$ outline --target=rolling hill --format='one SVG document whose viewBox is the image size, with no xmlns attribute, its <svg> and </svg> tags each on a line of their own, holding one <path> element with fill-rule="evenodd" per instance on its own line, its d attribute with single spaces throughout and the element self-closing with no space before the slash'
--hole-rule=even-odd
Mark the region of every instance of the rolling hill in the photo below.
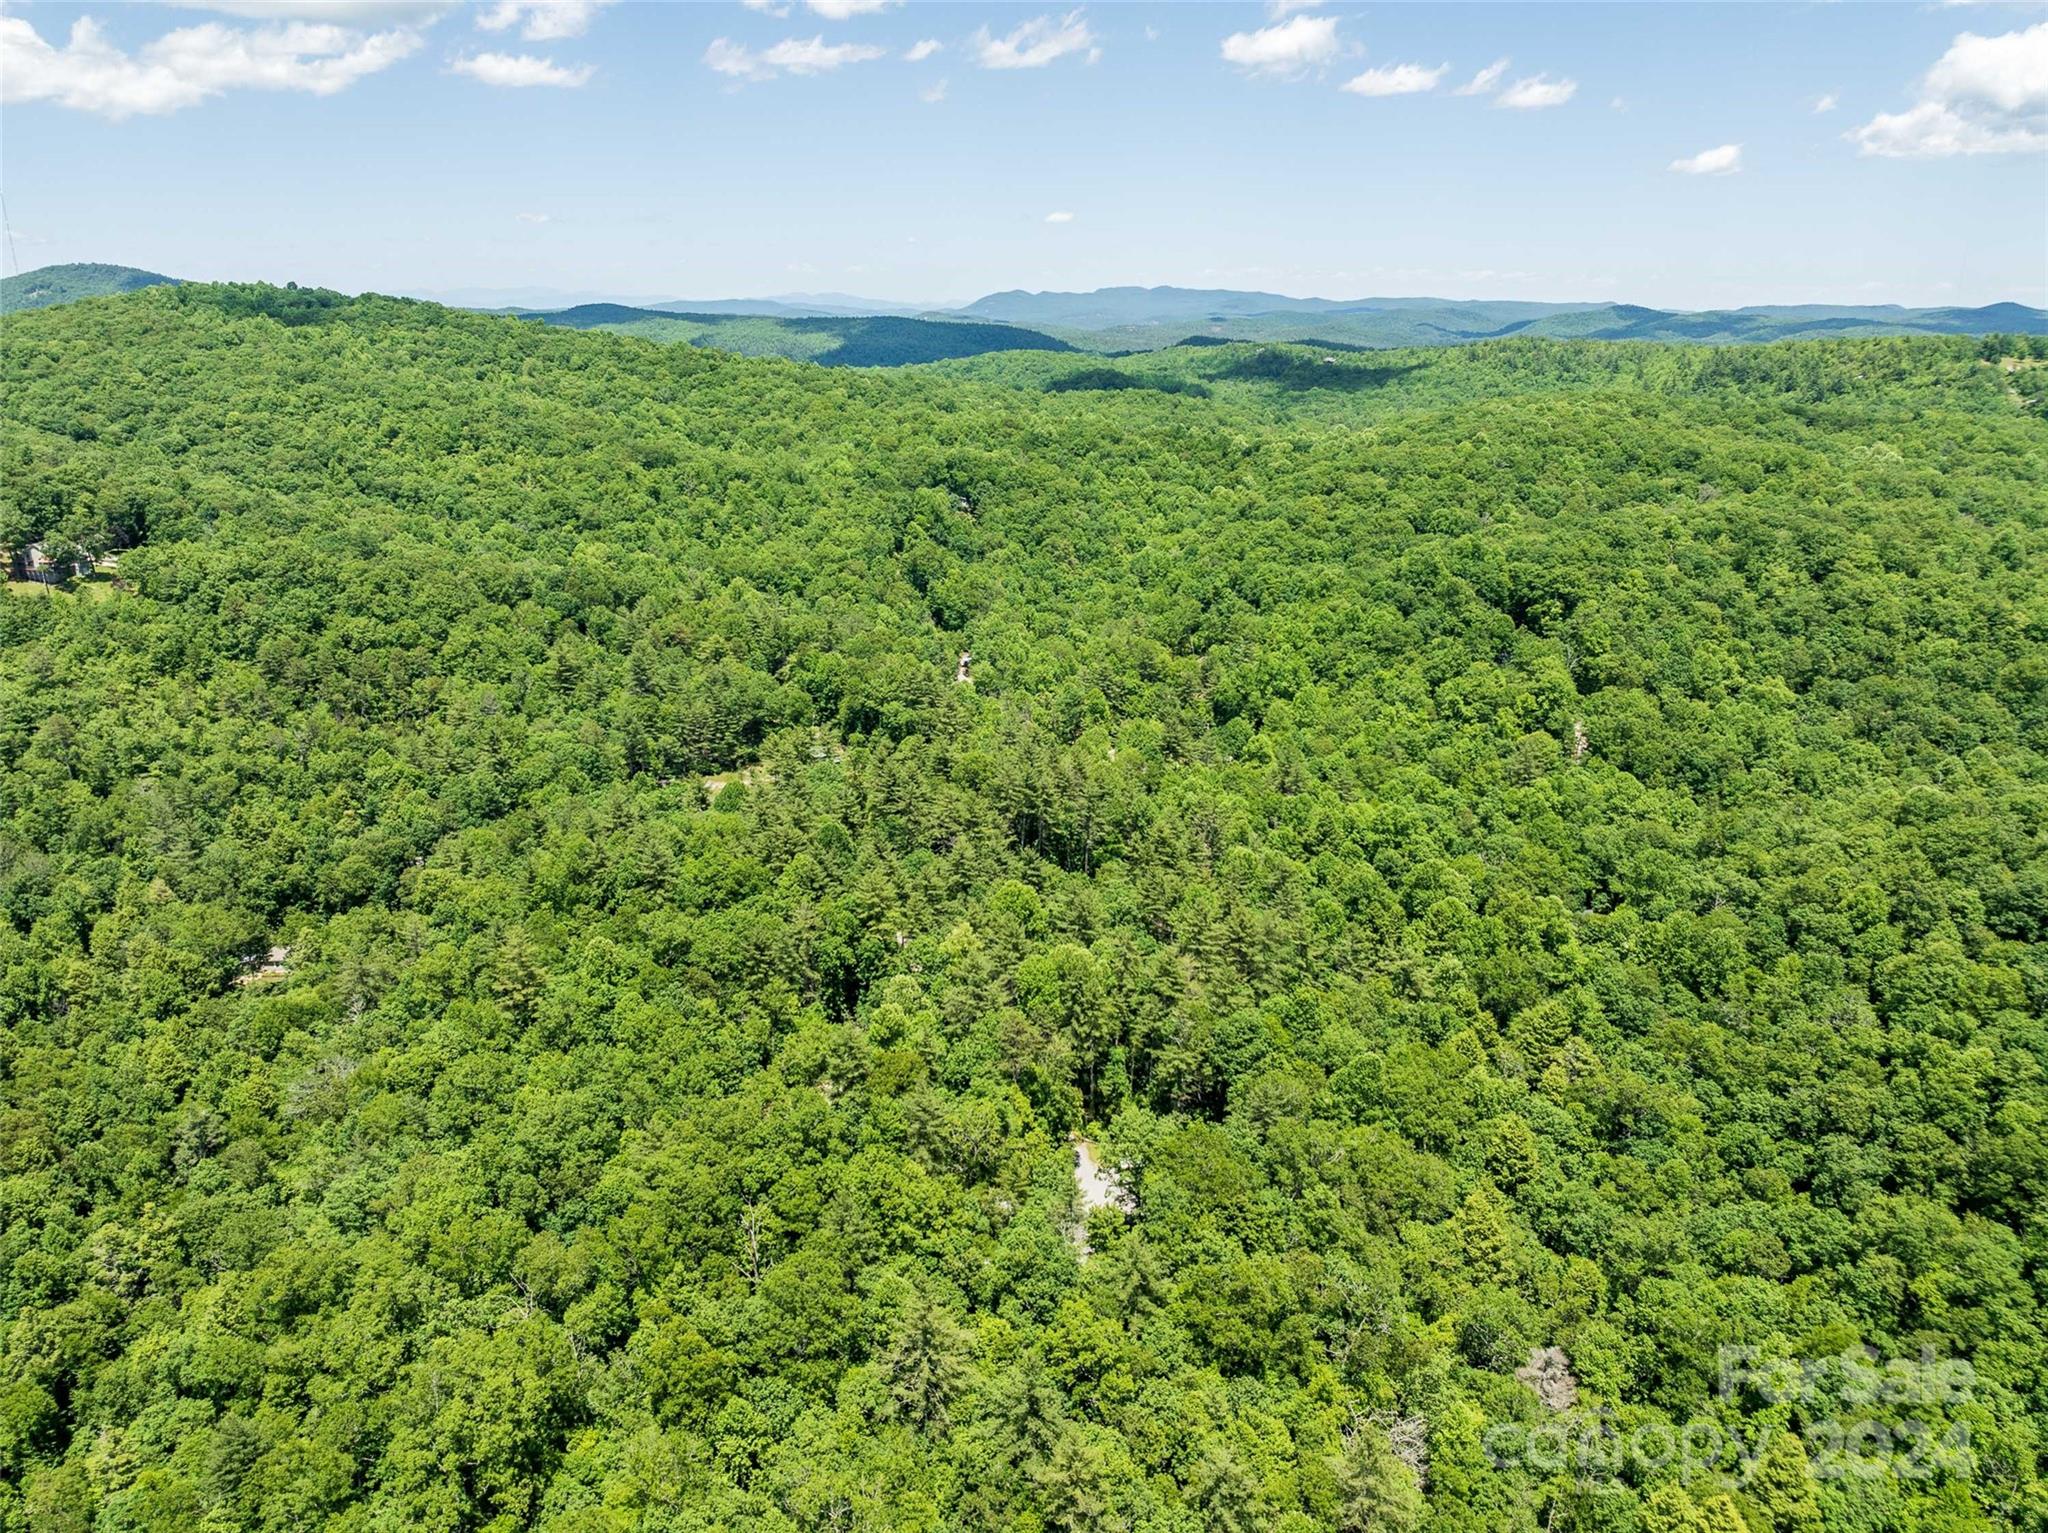
<svg viewBox="0 0 2048 1533">
<path fill-rule="evenodd" d="M 0 313 L 23 311 L 151 287 L 178 283 L 179 279 L 132 267 L 98 263 L 73 263 L 48 266 L 0 279 Z"/>
<path fill-rule="evenodd" d="M 1484 338 L 1512 334 L 1609 340 L 1693 341 L 1714 344 L 1737 344 L 1799 339 L 1847 338 L 1918 334 L 2048 333 L 2048 312 L 2010 302 L 1978 308 L 1893 309 L 1886 311 L 1861 308 L 1835 309 L 1826 306 L 1722 311 L 1677 312 L 1627 305 L 1614 305 L 1546 316 L 1501 329 Z"/>
<path fill-rule="evenodd" d="M 996 292 L 956 312 L 970 316 L 1044 328 L 1088 350 L 1115 351 L 1160 349 L 1196 337 L 1213 340 L 1326 342 L 1370 348 L 1462 344 L 1520 334 L 1560 338 L 1735 344 L 1905 334 L 2048 333 L 2048 312 L 2009 302 L 1979 308 L 1809 305 L 1762 306 L 1726 311 L 1687 312 L 1624 304 L 1379 297 L 1354 300 L 1296 299 L 1270 293 L 1170 288 L 1104 288 L 1090 293 Z"/>
<path fill-rule="evenodd" d="M 1072 343 L 1034 330 L 1006 324 L 879 315 L 803 316 L 669 312 L 611 304 L 592 304 L 559 311 L 522 313 L 519 317 L 582 330 L 602 330 L 661 342 L 710 347 L 749 356 L 776 356 L 834 366 L 898 366 L 1014 350 L 1073 351 Z"/>
<path fill-rule="evenodd" d="M 1343 310 L 1356 305 L 1318 298 L 1295 298 L 1273 293 L 1220 289 L 1118 286 L 1083 292 L 1036 292 L 1009 290 L 987 295 L 955 312 L 976 318 L 1070 329 L 1104 329 L 1127 325 L 1199 323 L 1213 317 L 1243 317 L 1271 314 L 1317 314 Z"/>
<path fill-rule="evenodd" d="M 899 366 L 1015 351 L 1153 352 L 1189 343 L 1286 342 L 1343 350 L 1451 346 L 1512 337 L 1721 345 L 1908 335 L 2048 334 L 2048 311 L 2010 302 L 1977 307 L 1793 304 L 1693 312 L 1626 304 L 1389 297 L 1337 300 L 1233 289 L 1110 287 L 1087 292 L 997 291 L 955 310 L 917 312 L 845 293 L 791 294 L 769 299 L 674 300 L 658 303 L 587 302 L 560 308 L 521 307 L 490 310 L 577 329 L 594 329 L 757 356 L 813 361 L 827 366 Z M 179 281 L 159 274 L 113 264 L 50 266 L 0 281 L 0 312 L 32 309 Z"/>
</svg>

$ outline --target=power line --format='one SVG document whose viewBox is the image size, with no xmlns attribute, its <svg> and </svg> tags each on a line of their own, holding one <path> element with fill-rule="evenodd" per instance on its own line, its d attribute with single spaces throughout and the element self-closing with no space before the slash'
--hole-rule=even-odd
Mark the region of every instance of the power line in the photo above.
<svg viewBox="0 0 2048 1533">
<path fill-rule="evenodd" d="M 15 268 L 15 274 L 19 275 L 22 269 L 16 248 L 10 220 L 6 215 L 4 199 L 4 195 L 0 195 L 0 227 L 4 227 L 9 255 Z"/>
</svg>

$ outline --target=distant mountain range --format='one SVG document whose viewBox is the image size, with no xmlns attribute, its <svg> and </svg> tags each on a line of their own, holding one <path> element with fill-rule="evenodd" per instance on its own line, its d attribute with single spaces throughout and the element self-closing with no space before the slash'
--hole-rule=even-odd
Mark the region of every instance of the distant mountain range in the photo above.
<svg viewBox="0 0 2048 1533">
<path fill-rule="evenodd" d="M 1170 288 L 1107 288 L 1084 293 L 1010 291 L 989 295 L 959 311 L 977 318 L 1037 326 L 1096 349 L 1155 349 L 1189 339 L 1322 340 L 1373 347 L 1459 344 L 1520 334 L 1561 338 L 1750 343 L 1785 339 L 1894 334 L 2048 333 L 2048 311 L 2011 303 L 1975 308 L 1910 309 L 1898 306 L 1762 305 L 1727 311 L 1673 311 L 1626 304 L 1448 300 L 1435 298 L 1299 299 L 1269 293 Z"/>
<path fill-rule="evenodd" d="M 1892 305 L 1765 305 L 1725 311 L 1673 311 L 1626 304 L 1396 298 L 1339 301 L 1230 290 L 1111 288 L 1088 293 L 997 293 L 956 310 L 897 318 L 899 324 L 976 322 L 1022 329 L 1034 347 L 1051 338 L 1077 349 L 1107 352 L 1155 350 L 1193 340 L 1319 341 L 1368 348 L 1450 345 L 1521 335 L 1553 338 L 1745 344 L 1782 340 L 1916 334 L 2048 333 L 2048 311 L 2008 302 L 1976 308 L 1908 308 Z M 819 312 L 776 300 L 727 300 L 714 304 L 658 304 L 635 310 L 639 316 L 686 312 L 701 320 L 716 316 L 813 320 Z M 980 350 L 1016 349 L 995 333 Z M 697 344 L 722 344 L 718 335 L 696 335 Z M 633 328 L 613 320 L 606 328 Z"/>
<path fill-rule="evenodd" d="M 989 294 L 959 311 L 982 319 L 1092 330 L 1138 325 L 1174 326 L 1274 316 L 1307 316 L 1454 307 L 1492 312 L 1503 322 L 1592 307 L 1599 305 L 1501 301 L 1466 303 L 1436 298 L 1371 298 L 1348 300 L 1291 297 L 1267 292 L 1216 289 L 1113 287 L 1084 292 L 1030 292 L 1015 290 Z"/>
<path fill-rule="evenodd" d="M 2048 333 L 2048 311 L 2011 302 L 1978 307 L 1909 308 L 1893 305 L 1758 305 L 1722 311 L 1677 311 L 1625 304 L 1389 297 L 1340 300 L 1228 289 L 1113 287 L 1084 292 L 998 291 L 957 309 L 922 308 L 838 293 L 792 293 L 773 298 L 517 304 L 504 302 L 509 290 L 441 294 L 501 300 L 472 306 L 582 328 L 599 328 L 759 355 L 778 355 L 842 365 L 893 365 L 1017 349 L 1113 352 L 1156 350 L 1194 340 L 1317 341 L 1337 346 L 1371 348 L 1462 344 L 1510 336 L 1742 344 L 1794 339 L 1917 334 Z M 119 266 L 73 265 L 46 268 L 0 281 L 0 310 L 28 308 L 174 281 L 159 274 Z"/>
<path fill-rule="evenodd" d="M 654 309 L 675 312 L 718 314 L 749 314 L 780 317 L 915 316 L 960 312 L 935 304 L 905 304 L 862 298 L 855 295 L 828 292 L 813 294 L 797 293 L 754 299 L 676 300 L 646 305 Z"/>
<path fill-rule="evenodd" d="M 732 313 L 778 317 L 838 317 L 862 315 L 912 316 L 949 311 L 945 304 L 892 302 L 839 293 L 789 293 L 756 298 L 670 299 L 657 295 L 626 295 L 596 291 L 517 287 L 509 288 L 408 289 L 399 295 L 485 312 L 552 312 L 598 304 L 611 304 L 642 309 L 695 313 Z"/>
</svg>

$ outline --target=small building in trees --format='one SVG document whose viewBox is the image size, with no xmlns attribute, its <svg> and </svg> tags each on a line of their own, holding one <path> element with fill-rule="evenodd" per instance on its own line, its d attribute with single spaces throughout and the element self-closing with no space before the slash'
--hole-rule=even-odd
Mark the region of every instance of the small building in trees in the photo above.
<svg viewBox="0 0 2048 1533">
<path fill-rule="evenodd" d="M 73 553 L 60 549 L 53 549 L 39 540 L 13 552 L 7 559 L 9 578 L 57 584 L 78 575 L 91 573 L 94 567 L 92 557 L 82 552 Z"/>
</svg>

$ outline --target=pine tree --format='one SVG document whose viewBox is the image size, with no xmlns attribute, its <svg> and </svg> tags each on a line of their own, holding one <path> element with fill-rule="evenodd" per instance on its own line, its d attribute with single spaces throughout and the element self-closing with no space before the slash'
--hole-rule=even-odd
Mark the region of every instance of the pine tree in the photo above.
<svg viewBox="0 0 2048 1533">
<path fill-rule="evenodd" d="M 875 1359 L 888 1391 L 885 1413 L 921 1431 L 941 1429 L 948 1423 L 950 1404 L 965 1386 L 969 1375 L 969 1341 L 965 1332 L 939 1304 L 921 1296 L 907 1304 L 889 1341 Z"/>
<path fill-rule="evenodd" d="M 1105 1533 L 1113 1524 L 1112 1477 L 1107 1460 L 1101 1449 L 1071 1426 L 1061 1435 L 1041 1476 L 1046 1514 L 1053 1525 L 1070 1533 Z"/>
<path fill-rule="evenodd" d="M 1025 1352 L 1013 1366 L 997 1377 L 986 1395 L 985 1412 L 990 1433 L 998 1452 L 1006 1462 L 1033 1468 L 1049 1460 L 1064 1420 L 1064 1402 L 1057 1385 L 1045 1368 L 1042 1356 L 1035 1350 Z"/>
<path fill-rule="evenodd" d="M 1264 1525 L 1258 1512 L 1258 1487 L 1250 1470 L 1229 1444 L 1212 1439 L 1190 1473 L 1187 1488 L 1191 1500 L 1200 1509 L 1207 1533 L 1252 1533 Z"/>
<path fill-rule="evenodd" d="M 521 927 L 507 928 L 493 967 L 492 991 L 509 1018 L 522 1025 L 530 1020 L 548 981 L 529 940 Z"/>
<path fill-rule="evenodd" d="M 1384 1434 L 1374 1427 L 1364 1427 L 1355 1433 L 1337 1469 L 1339 1498 L 1338 1533 L 1404 1533 L 1419 1523 L 1425 1506 L 1414 1472 L 1394 1454 Z"/>
</svg>

